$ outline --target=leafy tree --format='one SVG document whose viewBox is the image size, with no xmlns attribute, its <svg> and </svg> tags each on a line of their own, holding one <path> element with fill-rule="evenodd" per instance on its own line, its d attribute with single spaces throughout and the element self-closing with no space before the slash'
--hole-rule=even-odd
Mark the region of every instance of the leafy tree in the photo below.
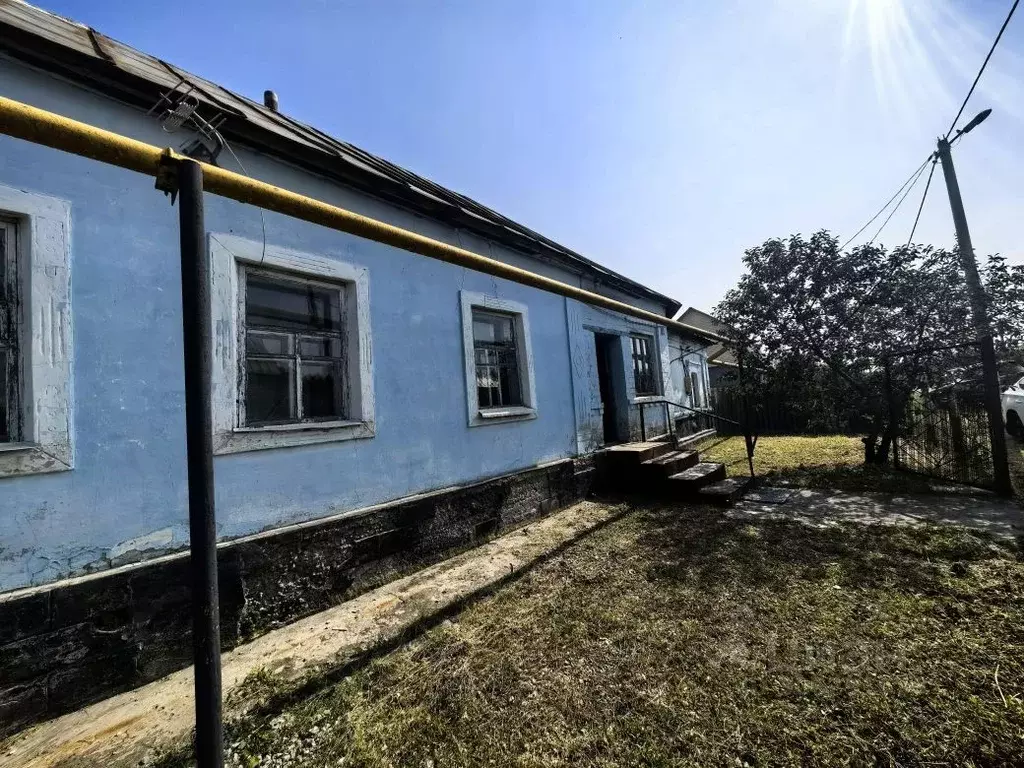
<svg viewBox="0 0 1024 768">
<path fill-rule="evenodd" d="M 867 244 L 842 252 L 837 238 L 824 230 L 806 238 L 796 234 L 786 239 L 772 239 L 744 253 L 745 274 L 717 307 L 715 314 L 730 327 L 749 367 L 760 372 L 758 386 L 782 387 L 798 398 L 864 425 L 871 448 L 881 439 L 877 460 L 885 461 L 891 438 L 887 425 L 883 359 L 887 353 L 968 342 L 975 338 L 964 280 L 956 253 L 919 244 L 887 250 L 881 245 Z M 1024 366 L 1024 265 L 1008 265 L 1003 257 L 990 256 L 981 269 L 998 352 L 1009 373 Z M 908 398 L 935 357 L 912 352 L 900 357 L 899 391 Z M 959 356 L 951 350 L 943 360 L 944 370 L 953 378 L 972 367 L 966 350 Z"/>
</svg>

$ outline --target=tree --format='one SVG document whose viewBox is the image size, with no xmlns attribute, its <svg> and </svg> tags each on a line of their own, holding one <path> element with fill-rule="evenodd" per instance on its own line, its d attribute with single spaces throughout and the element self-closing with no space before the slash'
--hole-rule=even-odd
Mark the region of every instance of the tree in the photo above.
<svg viewBox="0 0 1024 768">
<path fill-rule="evenodd" d="M 872 243 L 842 252 L 835 237 L 823 230 L 806 239 L 800 235 L 768 241 L 746 251 L 743 261 L 746 270 L 737 287 L 728 292 L 714 313 L 729 326 L 748 364 L 777 386 L 788 387 L 803 398 L 814 381 L 816 404 L 840 409 L 867 426 L 869 447 L 879 443 L 878 460 L 885 461 L 891 440 L 884 387 L 884 354 L 973 341 L 969 304 L 956 253 L 917 244 L 888 250 Z M 1008 367 L 1024 365 L 1024 265 L 1008 265 L 1003 257 L 991 256 L 981 269 L 998 352 Z M 901 368 L 900 389 L 907 398 L 924 372 L 921 357 L 911 352 Z M 949 370 L 965 364 L 950 357 Z M 807 375 L 794 378 L 793 371 L 805 371 Z"/>
</svg>

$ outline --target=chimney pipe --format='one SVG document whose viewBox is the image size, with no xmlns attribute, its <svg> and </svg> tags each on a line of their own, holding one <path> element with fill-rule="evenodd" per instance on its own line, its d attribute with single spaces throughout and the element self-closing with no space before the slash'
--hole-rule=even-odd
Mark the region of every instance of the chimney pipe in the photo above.
<svg viewBox="0 0 1024 768">
<path fill-rule="evenodd" d="M 268 108 L 277 113 L 279 106 L 278 95 L 272 90 L 265 90 L 264 95 L 264 105 Z"/>
</svg>

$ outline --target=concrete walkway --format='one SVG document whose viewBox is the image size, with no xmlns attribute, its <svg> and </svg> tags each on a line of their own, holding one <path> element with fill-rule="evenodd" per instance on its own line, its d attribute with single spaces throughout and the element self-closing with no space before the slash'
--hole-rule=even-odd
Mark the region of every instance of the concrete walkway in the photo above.
<svg viewBox="0 0 1024 768">
<path fill-rule="evenodd" d="M 582 502 L 460 555 L 369 592 L 360 597 L 267 634 L 222 656 L 226 717 L 238 716 L 252 706 L 241 683 L 253 672 L 269 673 L 280 690 L 296 690 L 305 682 L 346 666 L 374 649 L 396 643 L 430 619 L 495 586 L 549 554 L 620 515 L 626 508 L 588 502 Z M 188 668 L 128 693 L 122 694 L 27 730 L 0 744 L 0 767 L 35 768 L 102 766 L 111 768 L 143 765 L 155 754 L 188 738 L 194 725 L 192 669 Z"/>
<path fill-rule="evenodd" d="M 867 524 L 901 525 L 948 524 L 964 526 L 1009 538 L 1024 536 L 1024 510 L 1016 502 L 995 497 L 964 494 L 948 495 L 905 495 L 886 493 L 848 493 L 844 492 L 794 489 L 791 497 L 784 503 L 764 503 L 754 500 L 742 500 L 727 511 L 727 516 L 748 519 L 791 519 L 818 526 L 847 522 Z"/>
</svg>

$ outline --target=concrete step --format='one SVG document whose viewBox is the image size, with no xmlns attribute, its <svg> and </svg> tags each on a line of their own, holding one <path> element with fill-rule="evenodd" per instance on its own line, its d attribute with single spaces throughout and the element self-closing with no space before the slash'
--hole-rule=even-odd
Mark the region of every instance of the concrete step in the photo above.
<svg viewBox="0 0 1024 768">
<path fill-rule="evenodd" d="M 717 434 L 717 430 L 713 428 L 692 434 L 683 436 L 675 435 L 676 450 L 688 450 L 694 448 L 696 444 L 708 438 L 713 437 Z"/>
<path fill-rule="evenodd" d="M 668 478 L 670 486 L 673 490 L 687 494 L 694 494 L 701 488 L 712 483 L 725 479 L 726 469 L 723 463 L 698 463 L 682 472 L 672 475 Z"/>
<path fill-rule="evenodd" d="M 699 463 L 699 454 L 695 451 L 673 451 L 643 462 L 641 466 L 653 480 L 665 479 L 673 475 L 681 472 Z"/>
<path fill-rule="evenodd" d="M 699 488 L 698 496 L 714 503 L 728 505 L 742 497 L 752 483 L 752 479 L 748 476 L 729 477 Z"/>
</svg>

